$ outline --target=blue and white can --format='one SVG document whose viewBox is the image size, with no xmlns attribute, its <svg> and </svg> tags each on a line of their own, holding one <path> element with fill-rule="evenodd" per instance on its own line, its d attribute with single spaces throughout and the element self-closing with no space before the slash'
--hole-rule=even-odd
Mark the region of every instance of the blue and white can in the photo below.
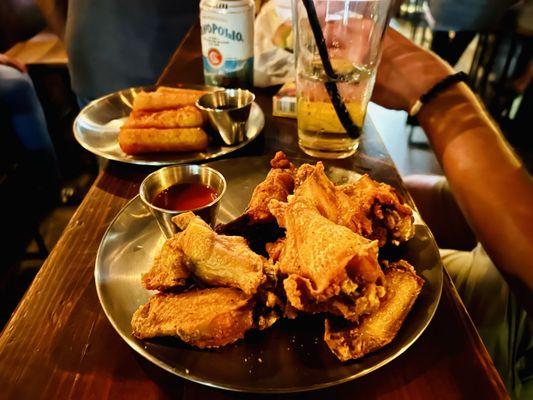
<svg viewBox="0 0 533 400">
<path fill-rule="evenodd" d="M 251 87 L 253 83 L 253 65 L 254 33 L 253 29 L 254 23 L 255 5 L 253 0 L 201 0 L 200 7 L 201 41 L 205 83 L 209 85 L 228 87 Z"/>
</svg>

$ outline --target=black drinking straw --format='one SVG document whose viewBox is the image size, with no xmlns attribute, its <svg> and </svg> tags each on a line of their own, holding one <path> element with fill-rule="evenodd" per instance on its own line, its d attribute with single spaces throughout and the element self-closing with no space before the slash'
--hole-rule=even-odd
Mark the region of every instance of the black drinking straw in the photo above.
<svg viewBox="0 0 533 400">
<path fill-rule="evenodd" d="M 338 77 L 333 68 L 330 61 L 326 44 L 314 5 L 314 0 L 302 0 L 307 13 L 308 18 L 319 53 L 324 70 L 327 76 L 328 80 L 324 83 L 327 91 L 336 113 L 341 123 L 349 136 L 354 139 L 360 137 L 360 129 L 354 123 L 339 92 L 337 84 L 335 81 Z"/>
</svg>

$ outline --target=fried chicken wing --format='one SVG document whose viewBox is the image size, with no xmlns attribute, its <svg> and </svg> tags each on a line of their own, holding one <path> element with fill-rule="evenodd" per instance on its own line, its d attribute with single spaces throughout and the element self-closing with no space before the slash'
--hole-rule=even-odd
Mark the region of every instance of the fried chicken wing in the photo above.
<svg viewBox="0 0 533 400">
<path fill-rule="evenodd" d="M 322 312 L 327 311 L 355 321 L 360 315 L 371 312 L 379 306 L 379 297 L 383 297 L 384 291 L 381 282 L 383 274 L 377 260 L 378 248 L 377 243 L 366 239 L 343 226 L 338 225 L 324 217 L 306 202 L 292 201 L 284 208 L 283 216 L 287 235 L 276 266 L 286 278 L 283 282 L 288 302 L 296 309 L 307 312 Z M 276 210 L 276 201 L 271 201 L 271 210 Z"/>
<path fill-rule="evenodd" d="M 245 239 L 238 236 L 226 236 L 216 234 L 206 222 L 189 212 L 174 217 L 173 221 L 183 231 L 178 234 L 178 245 L 183 253 L 187 268 L 192 274 L 203 282 L 211 286 L 221 286 L 238 288 L 248 295 L 254 294 L 265 279 L 264 268 L 267 262 L 264 258 L 250 250 Z"/>
<path fill-rule="evenodd" d="M 256 252 L 266 255 L 265 248 L 265 244 L 269 242 L 273 242 L 283 235 L 283 230 L 277 224 L 275 219 L 269 211 L 268 206 L 270 200 L 274 199 L 282 201 L 286 201 L 289 194 L 292 193 L 294 186 L 294 176 L 296 169 L 283 152 L 279 151 L 270 162 L 271 168 L 264 181 L 257 185 L 253 192 L 251 199 L 243 215 L 232 221 L 227 224 L 223 224 L 216 227 L 216 231 L 221 234 L 228 235 L 238 235 L 246 238 L 251 248 Z"/>
<path fill-rule="evenodd" d="M 185 285 L 186 281 L 190 274 L 185 264 L 184 254 L 181 250 L 179 242 L 179 235 L 174 236 L 165 241 L 160 251 L 155 258 L 152 267 L 147 273 L 143 274 L 141 279 L 144 287 L 149 290 L 158 290 L 163 291 L 180 287 Z"/>
<path fill-rule="evenodd" d="M 337 188 L 325 174 L 323 163 L 319 162 L 315 165 L 303 164 L 297 171 L 294 197 L 294 201 L 303 201 L 315 208 L 322 215 L 334 223 L 347 227 L 357 233 L 361 234 L 358 219 L 353 217 L 357 210 L 351 199 Z"/>
<path fill-rule="evenodd" d="M 293 164 L 289 161 L 284 153 L 279 150 L 270 162 L 272 168 L 267 175 L 264 181 L 257 185 L 253 192 L 250 202 L 245 212 L 249 216 L 251 224 L 253 223 L 273 221 L 273 217 L 268 208 L 268 203 L 273 199 L 285 201 L 290 193 L 292 193 L 294 186 L 294 174 L 296 170 Z"/>
<path fill-rule="evenodd" d="M 381 247 L 388 241 L 397 244 L 402 241 L 406 241 L 413 237 L 414 233 L 413 218 L 413 210 L 406 204 L 402 200 L 395 190 L 389 185 L 372 180 L 368 175 L 364 175 L 356 182 L 344 185 L 338 187 L 340 191 L 348 196 L 352 202 L 354 208 L 357 212 L 354 219 L 360 222 L 361 230 L 361 234 L 368 238 L 378 240 Z"/>
<path fill-rule="evenodd" d="M 389 185 L 372 180 L 368 175 L 364 175 L 356 182 L 339 186 L 335 186 L 328 178 L 325 173 L 323 164 L 319 162 L 314 166 L 305 163 L 297 171 L 294 197 L 307 202 L 318 210 L 323 216 L 336 223 L 345 226 L 371 240 L 378 240 L 379 246 L 383 246 L 388 240 L 395 244 L 410 239 L 414 233 L 412 209 L 402 201 L 394 189 Z"/>
<path fill-rule="evenodd" d="M 413 267 L 403 260 L 392 265 L 385 272 L 385 279 L 386 294 L 377 310 L 364 318 L 357 324 L 352 324 L 337 326 L 330 320 L 326 320 L 324 339 L 331 350 L 341 361 L 360 358 L 369 353 L 377 350 L 390 343 L 395 337 L 421 290 L 424 282 L 416 273 Z"/>
<path fill-rule="evenodd" d="M 133 335 L 140 339 L 152 338 L 163 336 L 176 336 L 188 344 L 202 348 L 210 348 L 223 346 L 234 342 L 244 337 L 245 332 L 253 327 L 253 318 L 252 314 L 253 302 L 240 290 L 229 288 L 210 288 L 201 290 L 196 290 L 178 294 L 157 294 L 151 297 L 148 303 L 139 307 L 133 316 L 132 323 Z"/>
</svg>

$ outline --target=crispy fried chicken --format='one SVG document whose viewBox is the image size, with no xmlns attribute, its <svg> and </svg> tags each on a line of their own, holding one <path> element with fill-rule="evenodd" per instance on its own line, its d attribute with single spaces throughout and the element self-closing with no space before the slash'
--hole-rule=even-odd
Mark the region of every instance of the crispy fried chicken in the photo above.
<svg viewBox="0 0 533 400">
<path fill-rule="evenodd" d="M 280 202 L 273 200 L 270 208 L 280 223 L 286 227 L 287 236 L 276 265 L 280 273 L 286 277 L 283 282 L 286 295 L 290 305 L 301 311 L 310 312 L 330 312 L 354 321 L 361 315 L 371 312 L 379 306 L 379 298 L 385 294 L 381 282 L 383 274 L 377 260 L 378 248 L 377 243 L 366 239 L 343 226 L 334 223 L 323 216 L 307 202 L 295 200 L 280 208 Z"/>
<path fill-rule="evenodd" d="M 296 169 L 283 152 L 279 151 L 270 162 L 271 168 L 264 181 L 258 184 L 254 190 L 249 203 L 243 215 L 232 221 L 226 224 L 221 224 L 216 227 L 216 231 L 221 234 L 228 235 L 237 235 L 246 238 L 251 249 L 260 254 L 266 255 L 265 244 L 273 241 L 282 236 L 284 232 L 277 224 L 268 208 L 268 204 L 270 200 L 274 199 L 286 202 L 288 194 L 292 193 L 294 186 L 294 176 Z"/>
<path fill-rule="evenodd" d="M 373 180 L 367 175 L 363 175 L 358 181 L 337 187 L 340 191 L 349 197 L 353 204 L 354 210 L 358 210 L 354 217 L 359 223 L 361 232 L 366 238 L 378 240 L 381 247 L 389 241 L 396 245 L 413 237 L 414 233 L 413 218 L 413 211 L 408 205 L 404 203 L 393 187 L 384 183 L 380 183 Z"/>
<path fill-rule="evenodd" d="M 152 267 L 147 273 L 143 274 L 141 280 L 144 287 L 149 290 L 156 290 L 163 291 L 184 286 L 190 273 L 185 264 L 184 256 L 179 243 L 179 234 L 166 240 L 161 249 L 155 258 Z"/>
<path fill-rule="evenodd" d="M 335 186 L 328 178 L 325 173 L 323 164 L 319 162 L 314 166 L 307 164 L 302 165 L 296 173 L 294 198 L 303 199 L 313 205 L 323 216 L 336 223 L 345 226 L 371 240 L 378 240 L 379 245 L 383 246 L 388 240 L 395 244 L 410 239 L 414 234 L 412 210 L 408 205 L 404 204 L 394 189 L 389 185 L 377 182 L 365 175 L 356 182 L 339 186 Z"/>
<path fill-rule="evenodd" d="M 386 345 L 393 340 L 421 290 L 423 282 L 407 262 L 401 261 L 381 268 L 378 262 L 379 247 L 389 242 L 397 244 L 413 236 L 413 213 L 392 187 L 374 181 L 366 175 L 353 183 L 337 186 L 327 177 L 321 161 L 315 165 L 303 164 L 297 171 L 283 153 L 279 151 L 271 161 L 271 169 L 264 181 L 257 186 L 243 215 L 228 224 L 217 226 L 217 233 L 191 211 L 172 218 L 182 231 L 164 243 L 149 272 L 142 276 L 143 285 L 148 289 L 161 291 L 135 312 L 132 320 L 133 334 L 140 339 L 162 336 L 177 336 L 187 343 L 201 348 L 222 346 L 239 340 L 249 328 L 267 329 L 281 317 L 295 318 L 302 313 L 328 313 L 324 338 L 333 353 L 342 361 L 359 358 Z M 214 286 L 206 289 L 193 289 L 179 294 L 163 292 L 187 285 L 188 278 L 195 278 L 201 285 Z M 268 261 L 257 253 L 268 255 Z"/>
<path fill-rule="evenodd" d="M 273 217 L 268 208 L 268 204 L 270 200 L 274 199 L 282 201 L 286 201 L 287 197 L 294 190 L 294 175 L 296 170 L 293 164 L 289 161 L 284 153 L 279 150 L 270 162 L 271 168 L 264 181 L 257 185 L 253 192 L 250 202 L 245 212 L 249 217 L 250 223 L 255 223 L 270 222 L 274 221 Z"/>
<path fill-rule="evenodd" d="M 201 348 L 220 347 L 234 342 L 243 337 L 246 331 L 253 327 L 253 320 L 252 316 L 253 302 L 240 290 L 229 288 L 211 288 L 200 290 L 194 290 L 178 294 L 159 293 L 151 297 L 148 303 L 141 306 L 134 314 L 132 320 L 133 333 L 137 338 L 142 339 L 164 336 L 175 336 L 187 343 Z"/>
<path fill-rule="evenodd" d="M 236 287 L 249 295 L 254 294 L 265 279 L 264 268 L 268 262 L 264 258 L 250 250 L 245 239 L 238 236 L 229 236 L 219 235 L 212 230 L 210 226 L 199 217 L 195 216 L 191 211 L 174 217 L 173 221 L 183 231 L 178 234 L 178 246 L 183 253 L 186 266 L 190 273 L 206 284 L 212 286 Z"/>
<path fill-rule="evenodd" d="M 356 324 L 341 324 L 337 326 L 330 320 L 326 319 L 325 332 L 324 338 L 331 351 L 342 361 L 359 358 L 388 344 L 395 338 L 403 322 L 413 305 L 422 288 L 424 281 L 416 275 L 414 268 L 405 261 L 401 260 L 397 263 L 391 264 L 385 271 L 385 279 L 386 294 L 376 311 L 364 317 Z"/>
</svg>

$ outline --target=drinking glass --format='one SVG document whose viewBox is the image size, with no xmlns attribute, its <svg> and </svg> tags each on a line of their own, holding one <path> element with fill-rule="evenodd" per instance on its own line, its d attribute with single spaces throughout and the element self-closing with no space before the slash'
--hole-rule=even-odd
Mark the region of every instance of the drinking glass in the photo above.
<svg viewBox="0 0 533 400">
<path fill-rule="evenodd" d="M 297 3 L 295 8 L 296 36 L 297 106 L 298 132 L 299 145 L 304 152 L 312 156 L 324 158 L 344 158 L 354 154 L 357 149 L 368 103 L 371 96 L 380 55 L 381 44 L 388 18 L 389 0 L 293 0 Z"/>
</svg>

